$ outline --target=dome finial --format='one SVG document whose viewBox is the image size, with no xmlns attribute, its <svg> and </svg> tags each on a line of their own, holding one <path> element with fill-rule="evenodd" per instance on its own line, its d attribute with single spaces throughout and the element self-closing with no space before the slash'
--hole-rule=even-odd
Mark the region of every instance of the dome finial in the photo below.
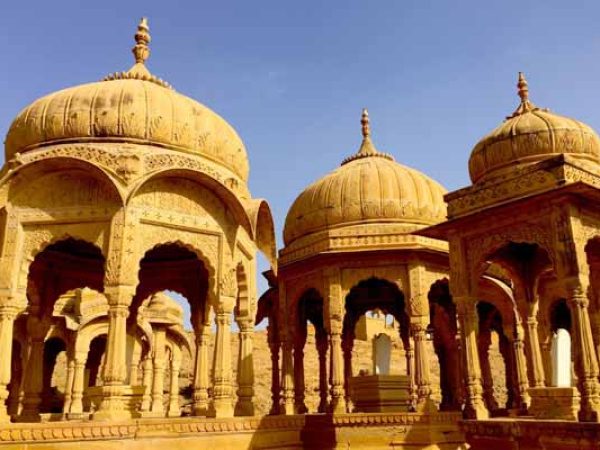
<svg viewBox="0 0 600 450">
<path fill-rule="evenodd" d="M 151 37 L 149 31 L 148 21 L 146 17 L 142 17 L 138 25 L 135 35 L 135 45 L 132 49 L 135 59 L 135 63 L 128 71 L 112 73 L 105 77 L 103 81 L 134 79 L 148 81 L 169 89 L 172 89 L 169 83 L 151 74 L 145 64 L 150 54 L 150 49 L 148 45 L 151 41 Z"/>
<path fill-rule="evenodd" d="M 521 99 L 522 103 L 528 101 L 529 95 L 528 83 L 523 73 L 524 72 L 519 72 L 518 77 L 518 81 L 517 85 L 518 89 L 518 94 Z"/>
<path fill-rule="evenodd" d="M 148 45 L 151 40 L 147 18 L 146 17 L 142 17 L 138 25 L 137 30 L 135 37 L 136 45 L 131 49 L 135 57 L 135 62 L 138 64 L 144 64 L 147 59 L 148 59 L 150 52 Z"/>
<path fill-rule="evenodd" d="M 385 153 L 381 153 L 376 149 L 371 140 L 370 135 L 371 135 L 369 114 L 367 108 L 363 108 L 361 118 L 361 122 L 363 139 L 359 151 L 343 160 L 342 165 L 355 160 L 372 156 L 383 157 L 383 158 L 393 160 L 392 156 Z"/>
<path fill-rule="evenodd" d="M 518 72 L 518 81 L 517 86 L 518 90 L 518 94 L 521 100 L 520 104 L 514 112 L 509 116 L 505 119 L 510 119 L 518 116 L 528 112 L 535 111 L 539 109 L 529 100 L 529 92 L 528 83 L 523 72 Z"/>
<path fill-rule="evenodd" d="M 370 125 L 369 116 L 367 108 L 363 108 L 362 113 L 361 119 L 362 131 L 363 138 L 366 138 L 370 136 Z"/>
</svg>

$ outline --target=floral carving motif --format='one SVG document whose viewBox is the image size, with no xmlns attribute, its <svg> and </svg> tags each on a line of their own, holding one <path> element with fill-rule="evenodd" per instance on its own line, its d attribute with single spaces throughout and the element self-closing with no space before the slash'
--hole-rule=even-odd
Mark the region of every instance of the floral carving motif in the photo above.
<svg viewBox="0 0 600 450">
<path fill-rule="evenodd" d="M 229 267 L 224 270 L 220 280 L 220 286 L 219 284 L 221 294 L 230 297 L 236 297 L 238 290 L 237 282 L 236 271 L 235 267 Z"/>
</svg>

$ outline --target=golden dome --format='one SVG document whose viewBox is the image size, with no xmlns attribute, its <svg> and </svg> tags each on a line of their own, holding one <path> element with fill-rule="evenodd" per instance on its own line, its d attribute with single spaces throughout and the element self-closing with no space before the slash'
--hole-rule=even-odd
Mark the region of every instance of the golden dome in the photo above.
<svg viewBox="0 0 600 450">
<path fill-rule="evenodd" d="M 249 166 L 244 145 L 235 131 L 223 118 L 200 103 L 173 90 L 167 83 L 152 75 L 144 64 L 149 54 L 148 44 L 150 40 L 146 19 L 142 19 L 135 36 L 137 45 L 132 49 L 137 63 L 128 71 L 110 75 L 101 81 L 68 88 L 38 99 L 21 111 L 13 122 L 8 132 L 5 143 L 6 161 L 10 160 L 17 153 L 22 153 L 47 145 L 75 142 L 130 142 L 154 145 L 199 155 L 221 164 L 246 181 L 248 176 Z"/>
<path fill-rule="evenodd" d="M 347 226 L 372 222 L 381 223 L 399 223 L 414 226 L 415 229 L 445 220 L 446 206 L 443 197 L 446 191 L 441 185 L 417 170 L 396 163 L 390 155 L 378 152 L 373 145 L 370 136 L 368 113 L 364 110 L 361 122 L 363 126 L 363 140 L 359 151 L 354 155 L 345 159 L 340 167 L 306 188 L 295 201 L 287 215 L 284 230 L 284 245 L 290 245 L 294 240 L 312 233 Z"/>
<path fill-rule="evenodd" d="M 596 170 L 600 161 L 600 142 L 598 136 L 592 128 L 579 121 L 552 113 L 547 110 L 536 107 L 529 99 L 527 82 L 523 74 L 519 72 L 518 91 L 521 101 L 518 109 L 498 127 L 476 144 L 472 152 L 469 161 L 469 171 L 473 184 L 491 174 L 499 175 L 512 169 L 540 161 L 559 154 L 566 154 L 578 160 L 585 166 L 593 166 Z"/>
</svg>

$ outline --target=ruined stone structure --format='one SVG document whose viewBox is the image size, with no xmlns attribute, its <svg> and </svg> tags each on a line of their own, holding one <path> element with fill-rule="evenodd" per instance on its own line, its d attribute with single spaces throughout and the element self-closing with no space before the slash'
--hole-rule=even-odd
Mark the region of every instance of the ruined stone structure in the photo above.
<svg viewBox="0 0 600 450">
<path fill-rule="evenodd" d="M 11 448 L 149 448 L 153 446 L 244 448 L 391 448 L 464 449 L 467 442 L 475 449 L 595 448 L 600 438 L 600 396 L 598 360 L 600 325 L 598 273 L 600 266 L 600 139 L 589 126 L 536 107 L 529 99 L 527 81 L 519 75 L 520 106 L 502 124 L 474 147 L 469 164 L 472 186 L 448 194 L 438 182 L 375 149 L 367 110 L 361 116 L 362 144 L 338 168 L 306 188 L 290 207 L 283 232 L 284 246 L 277 255 L 273 222 L 267 202 L 252 198 L 247 186 L 249 168 L 244 144 L 230 125 L 208 108 L 179 93 L 148 70 L 150 31 L 144 18 L 135 35 L 135 63 L 129 71 L 110 74 L 101 81 L 68 88 L 38 99 L 17 115 L 5 140 L 6 163 L 0 172 L 0 372 L 0 442 Z M 353 363 L 354 342 L 382 332 L 391 337 L 381 349 L 389 356 L 393 341 L 402 346 L 404 374 L 358 374 Z M 267 317 L 271 391 L 270 416 L 258 416 L 254 408 L 253 327 Z M 306 404 L 305 354 L 309 329 L 314 330 L 319 376 L 319 404 L 311 411 Z M 503 361 L 506 398 L 500 401 L 490 361 L 490 345 L 497 345 Z M 265 274 L 271 288 L 256 298 L 256 255 L 260 250 L 271 266 Z M 191 359 L 190 410 L 182 409 L 179 380 L 182 363 Z M 373 334 L 368 324 L 371 313 L 393 316 L 394 323 Z M 169 290 L 188 300 L 193 334 L 184 330 L 184 312 Z M 62 390 L 55 389 L 53 368 L 63 356 L 66 369 Z M 438 387 L 430 375 L 429 340 L 435 352 L 441 375 Z M 231 328 L 239 328 L 239 357 L 232 361 Z"/>
</svg>

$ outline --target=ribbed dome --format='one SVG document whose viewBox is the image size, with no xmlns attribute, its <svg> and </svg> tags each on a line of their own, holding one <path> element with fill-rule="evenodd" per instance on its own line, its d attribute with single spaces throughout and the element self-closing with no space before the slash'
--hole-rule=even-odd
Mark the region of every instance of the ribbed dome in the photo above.
<svg viewBox="0 0 600 450">
<path fill-rule="evenodd" d="M 600 140 L 594 130 L 587 125 L 574 119 L 561 116 L 535 106 L 529 101 L 527 81 L 520 72 L 518 86 L 521 103 L 515 112 L 498 127 L 476 144 L 470 156 L 469 169 L 471 179 L 474 184 L 486 176 L 501 174 L 518 167 L 537 162 L 559 154 L 567 154 L 579 160 L 582 164 L 598 170 L 600 162 Z"/>
<path fill-rule="evenodd" d="M 344 226 L 370 222 L 385 223 L 401 223 L 418 227 L 434 224 L 444 220 L 446 216 L 446 207 L 443 197 L 446 191 L 440 184 L 418 171 L 396 163 L 391 156 L 378 152 L 374 147 L 369 136 L 368 117 L 365 110 L 363 118 L 363 128 L 364 140 L 358 153 L 346 159 L 339 168 L 307 187 L 294 202 L 286 218 L 284 230 L 284 245 L 290 245 L 294 240 L 312 233 Z"/>
<path fill-rule="evenodd" d="M 164 147 L 200 155 L 221 164 L 231 170 L 241 178 L 247 180 L 249 166 L 244 145 L 234 129 L 216 113 L 192 99 L 176 92 L 166 83 L 150 74 L 144 64 L 149 52 L 147 45 L 150 39 L 146 22 L 142 21 L 136 34 L 137 43 L 133 50 L 136 57 L 136 64 L 129 71 L 110 75 L 102 81 L 68 88 L 38 99 L 19 113 L 9 129 L 5 143 L 6 161 L 10 160 L 14 155 L 47 145 L 72 142 L 136 142 Z"/>
</svg>

